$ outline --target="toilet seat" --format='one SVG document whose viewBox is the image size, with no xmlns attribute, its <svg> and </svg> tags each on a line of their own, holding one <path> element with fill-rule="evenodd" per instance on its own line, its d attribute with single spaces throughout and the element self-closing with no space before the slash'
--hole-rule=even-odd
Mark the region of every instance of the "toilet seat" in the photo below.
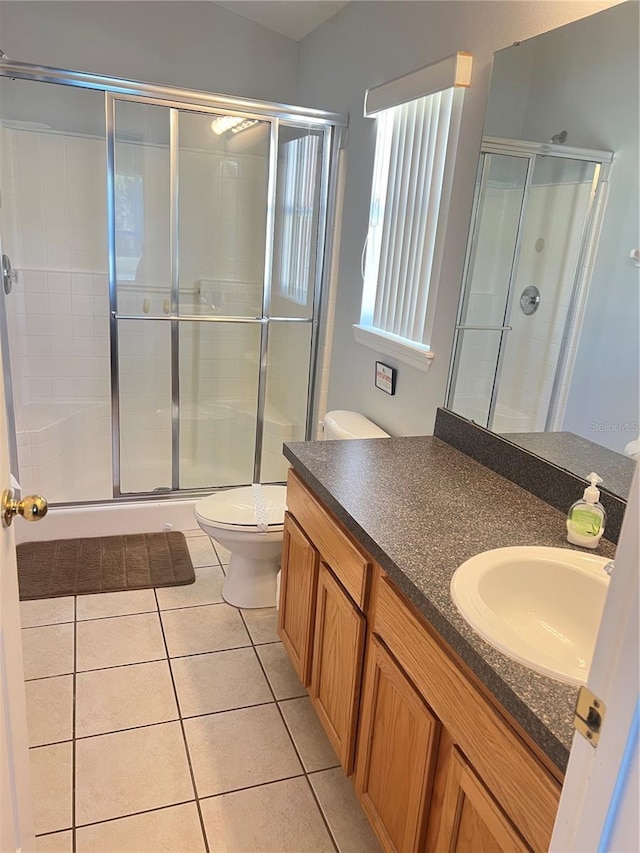
<svg viewBox="0 0 640 853">
<path fill-rule="evenodd" d="M 244 531 L 257 531 L 255 496 L 253 486 L 224 489 L 197 502 L 194 509 L 196 519 L 220 529 Z M 278 532 L 283 530 L 286 505 L 286 486 L 274 485 L 266 485 L 261 487 L 266 508 L 268 532 Z"/>
</svg>

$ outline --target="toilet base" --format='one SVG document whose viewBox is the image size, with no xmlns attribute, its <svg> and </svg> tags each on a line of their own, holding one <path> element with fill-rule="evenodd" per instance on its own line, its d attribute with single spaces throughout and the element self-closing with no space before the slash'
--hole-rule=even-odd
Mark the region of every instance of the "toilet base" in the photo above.
<svg viewBox="0 0 640 853">
<path fill-rule="evenodd" d="M 250 559 L 232 551 L 226 573 L 226 578 L 222 588 L 222 596 L 226 602 L 235 607 L 244 609 L 267 608 L 276 606 L 276 580 L 280 561 L 278 557 L 261 560 Z"/>
</svg>

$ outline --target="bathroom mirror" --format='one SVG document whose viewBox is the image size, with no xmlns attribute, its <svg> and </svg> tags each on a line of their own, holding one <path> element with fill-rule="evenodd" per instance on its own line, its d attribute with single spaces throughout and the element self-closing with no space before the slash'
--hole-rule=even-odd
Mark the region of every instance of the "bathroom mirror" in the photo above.
<svg viewBox="0 0 640 853">
<path fill-rule="evenodd" d="M 639 220 L 638 159 L 638 3 L 627 2 L 495 53 L 478 173 L 446 403 L 448 408 L 582 477 L 602 467 L 607 489 L 626 499 L 635 463 L 630 455 L 638 438 L 640 379 L 639 328 L 640 306 L 639 261 L 632 257 L 638 246 Z"/>
</svg>

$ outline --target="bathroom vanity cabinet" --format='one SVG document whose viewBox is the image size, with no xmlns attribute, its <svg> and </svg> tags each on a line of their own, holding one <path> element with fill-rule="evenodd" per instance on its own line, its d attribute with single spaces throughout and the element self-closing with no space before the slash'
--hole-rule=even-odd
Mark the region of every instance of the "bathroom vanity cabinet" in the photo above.
<svg viewBox="0 0 640 853">
<path fill-rule="evenodd" d="M 314 707 L 346 773 L 350 775 L 353 769 L 366 629 L 364 606 L 373 563 L 332 520 L 330 515 L 294 474 L 290 473 L 287 495 L 288 512 L 285 519 L 279 619 L 279 634 L 298 674 L 309 693 Z"/>
<path fill-rule="evenodd" d="M 524 733 L 472 671 L 464 664 L 344 526 L 325 507 L 292 470 L 289 475 L 283 554 L 279 625 L 281 639 L 347 775 L 352 777 L 359 800 L 383 847 L 389 851 L 547 851 L 561 790 L 561 774 Z"/>
</svg>

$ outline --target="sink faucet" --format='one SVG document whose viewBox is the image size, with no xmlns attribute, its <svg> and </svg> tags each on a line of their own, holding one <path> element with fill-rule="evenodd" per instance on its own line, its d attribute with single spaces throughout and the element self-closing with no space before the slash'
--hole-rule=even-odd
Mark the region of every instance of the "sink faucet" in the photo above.
<svg viewBox="0 0 640 853">
<path fill-rule="evenodd" d="M 614 560 L 611 560 L 605 564 L 603 568 L 607 575 L 611 576 L 613 572 L 614 568 Z"/>
</svg>

